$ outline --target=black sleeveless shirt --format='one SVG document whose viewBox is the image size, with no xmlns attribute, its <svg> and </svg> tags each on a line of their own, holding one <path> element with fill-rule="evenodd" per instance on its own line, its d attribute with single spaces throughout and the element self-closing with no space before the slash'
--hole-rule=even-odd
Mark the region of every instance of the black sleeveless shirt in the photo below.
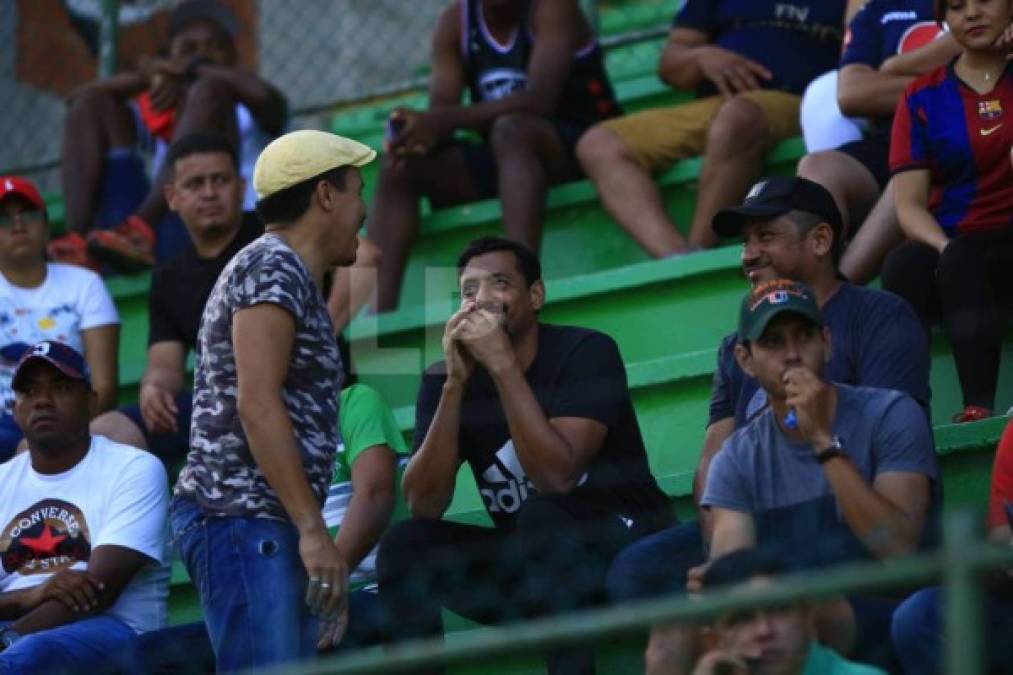
<svg viewBox="0 0 1013 675">
<path fill-rule="evenodd" d="M 527 69 L 535 41 L 530 24 L 530 11 L 532 0 L 523 0 L 519 24 L 508 45 L 500 45 L 485 25 L 481 12 L 481 0 L 461 0 L 461 48 L 468 75 L 468 83 L 472 102 L 497 100 L 525 87 L 527 83 Z M 594 38 L 574 55 L 574 61 L 560 97 L 557 109 L 552 116 L 554 120 L 583 129 L 605 119 L 616 116 L 621 112 L 605 70 L 602 51 Z"/>
</svg>

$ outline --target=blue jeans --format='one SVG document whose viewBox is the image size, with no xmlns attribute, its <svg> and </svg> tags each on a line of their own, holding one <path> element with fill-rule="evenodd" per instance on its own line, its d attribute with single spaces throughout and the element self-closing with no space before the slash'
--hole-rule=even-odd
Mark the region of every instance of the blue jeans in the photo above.
<svg viewBox="0 0 1013 675">
<path fill-rule="evenodd" d="M 123 621 L 108 615 L 100 615 L 27 635 L 12 647 L 0 653 L 0 675 L 46 675 L 105 672 L 109 662 L 138 639 L 136 633 Z M 1 628 L 10 622 L 0 622 Z"/>
<path fill-rule="evenodd" d="M 218 672 L 226 672 L 296 661 L 314 656 L 319 623 L 304 603 L 308 579 L 298 551 L 298 533 L 290 523 L 274 519 L 206 517 L 192 500 L 176 497 L 172 502 L 170 517 L 175 544 L 201 599 L 204 617 L 215 653 Z"/>
<path fill-rule="evenodd" d="M 205 624 L 201 622 L 192 622 L 142 634 L 119 662 L 122 672 L 131 675 L 201 675 L 215 670 L 215 656 Z M 380 625 L 381 609 L 376 594 L 360 589 L 351 593 L 349 597 L 349 623 L 343 641 L 329 653 L 378 644 L 383 641 L 385 629 Z"/>
<path fill-rule="evenodd" d="M 687 574 L 690 569 L 705 562 L 706 558 L 702 536 L 698 521 L 688 521 L 677 526 L 646 536 L 623 549 L 613 560 L 606 581 L 609 596 L 613 601 L 620 602 L 657 597 L 664 594 L 685 592 Z"/>
<path fill-rule="evenodd" d="M 894 612 L 891 630 L 891 635 L 897 655 L 907 675 L 934 675 L 943 672 L 943 593 L 941 587 L 922 589 L 906 599 Z M 1013 632 L 1013 598 L 1008 594 L 1000 596 L 986 593 L 985 604 L 985 639 L 987 672 L 1008 673 L 1013 663 L 1013 643 L 1009 640 Z"/>
</svg>

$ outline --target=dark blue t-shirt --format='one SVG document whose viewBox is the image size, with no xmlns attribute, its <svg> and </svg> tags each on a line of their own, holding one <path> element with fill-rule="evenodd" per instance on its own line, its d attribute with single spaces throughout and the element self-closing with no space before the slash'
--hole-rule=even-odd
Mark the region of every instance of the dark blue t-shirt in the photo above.
<svg viewBox="0 0 1013 675">
<path fill-rule="evenodd" d="M 927 412 L 930 399 L 929 382 L 929 352 L 923 329 L 908 303 L 894 294 L 843 282 L 839 289 L 821 309 L 825 325 L 830 328 L 832 336 L 832 353 L 824 374 L 826 380 L 857 386 L 893 389 L 911 395 Z M 757 382 L 742 371 L 733 354 L 738 335 L 733 333 L 722 340 L 718 353 L 718 364 L 713 379 L 708 426 L 719 420 L 734 416 L 736 429 L 742 427 L 767 407 L 766 395 Z"/>
<path fill-rule="evenodd" d="M 930 42 L 942 32 L 933 19 L 933 4 L 931 0 L 871 0 L 855 14 L 849 25 L 844 42 L 844 52 L 840 61 L 841 66 L 858 63 L 877 68 L 887 59 L 892 56 L 914 50 Z"/>
<path fill-rule="evenodd" d="M 769 408 L 755 420 L 729 437 L 711 463 L 701 505 L 749 513 L 755 519 L 757 542 L 762 546 L 782 546 L 794 565 L 803 568 L 837 563 L 842 560 L 868 558 L 865 546 L 855 537 L 843 516 L 834 493 L 810 444 L 791 441 L 780 430 Z M 926 475 L 932 482 L 932 499 L 921 546 L 932 546 L 936 538 L 936 516 L 941 497 L 932 433 L 924 413 L 911 398 L 895 391 L 839 385 L 837 405 L 831 432 L 839 437 L 846 454 L 869 485 L 881 473 L 900 472 Z"/>
<path fill-rule="evenodd" d="M 707 33 L 712 43 L 763 64 L 773 73 L 773 79 L 765 84 L 765 88 L 785 91 L 801 95 L 808 83 L 817 76 L 835 67 L 840 53 L 846 0 L 794 0 L 790 3 L 779 0 L 688 0 L 673 22 L 675 27 L 695 29 Z M 698 90 L 698 96 L 709 96 L 718 92 L 708 80 Z"/>
<path fill-rule="evenodd" d="M 912 51 L 930 42 L 943 33 L 942 29 L 933 19 L 934 14 L 932 0 L 871 0 L 858 11 L 850 23 L 844 39 L 844 52 L 840 61 L 840 67 L 855 64 L 863 64 L 877 70 L 889 57 Z M 876 131 L 884 144 L 889 144 L 889 136 L 892 114 L 876 121 Z"/>
</svg>

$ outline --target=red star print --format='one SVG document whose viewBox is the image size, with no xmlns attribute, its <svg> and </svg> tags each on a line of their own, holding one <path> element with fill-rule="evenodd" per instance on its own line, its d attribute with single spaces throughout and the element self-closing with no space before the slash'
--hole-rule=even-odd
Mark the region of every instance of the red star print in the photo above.
<svg viewBox="0 0 1013 675">
<path fill-rule="evenodd" d="M 66 537 L 66 535 L 53 536 L 50 526 L 46 524 L 40 536 L 35 538 L 21 537 L 22 544 L 33 551 L 40 556 L 52 556 L 56 554 L 56 548 Z"/>
</svg>

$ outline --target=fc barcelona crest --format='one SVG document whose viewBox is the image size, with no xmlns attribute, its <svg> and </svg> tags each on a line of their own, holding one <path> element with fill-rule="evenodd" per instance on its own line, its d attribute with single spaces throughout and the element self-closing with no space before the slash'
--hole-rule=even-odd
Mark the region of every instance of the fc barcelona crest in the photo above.
<svg viewBox="0 0 1013 675">
<path fill-rule="evenodd" d="M 978 102 L 978 114 L 981 119 L 988 121 L 998 120 L 1004 114 L 1000 100 L 996 99 L 994 100 L 986 100 Z"/>
</svg>

